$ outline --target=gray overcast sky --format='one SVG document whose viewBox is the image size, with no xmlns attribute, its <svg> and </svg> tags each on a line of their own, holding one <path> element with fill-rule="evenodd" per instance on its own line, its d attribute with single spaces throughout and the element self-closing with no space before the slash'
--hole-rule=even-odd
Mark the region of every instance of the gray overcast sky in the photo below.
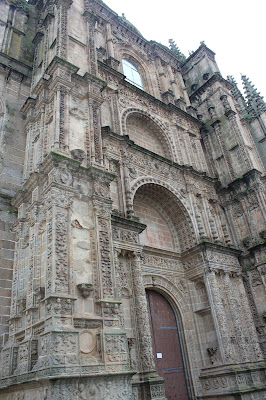
<svg viewBox="0 0 266 400">
<path fill-rule="evenodd" d="M 156 2 L 151 0 L 135 0 L 131 1 L 119 0 L 103 0 L 109 7 L 120 15 L 124 12 L 126 17 L 142 34 L 148 40 L 155 40 L 168 46 L 168 39 L 173 38 L 181 51 L 188 57 L 190 50 L 195 50 L 200 46 L 200 41 L 204 40 L 207 46 L 215 52 L 217 62 L 223 76 L 233 75 L 240 84 L 240 73 L 248 76 L 266 100 L 266 48 L 265 44 L 266 10 L 266 0 L 225 0 L 221 1 L 213 0 L 165 0 Z M 238 86 L 242 91 L 242 83 Z"/>
</svg>

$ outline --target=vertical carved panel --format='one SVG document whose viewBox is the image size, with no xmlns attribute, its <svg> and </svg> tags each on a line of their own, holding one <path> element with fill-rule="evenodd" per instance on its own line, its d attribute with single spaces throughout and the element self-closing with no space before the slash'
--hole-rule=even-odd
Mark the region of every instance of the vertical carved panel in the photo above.
<svg viewBox="0 0 266 400">
<path fill-rule="evenodd" d="M 109 222 L 102 218 L 98 218 L 99 230 L 99 247 L 100 253 L 101 273 L 102 283 L 103 297 L 109 298 L 113 297 L 113 292 L 112 271 L 112 267 L 110 255 L 110 243 L 109 234 L 110 236 Z"/>
<path fill-rule="evenodd" d="M 66 89 L 62 86 L 61 85 L 59 92 L 60 100 L 60 104 L 59 123 L 59 147 L 63 149 L 64 149 L 65 143 L 65 103 Z"/>
<path fill-rule="evenodd" d="M 98 111 L 98 107 L 96 103 L 94 101 L 92 104 L 92 119 L 94 138 L 94 143 L 95 157 L 95 161 L 98 162 L 100 161 L 100 152 L 99 133 L 99 128 Z"/>
<path fill-rule="evenodd" d="M 135 313 L 137 321 L 138 336 L 139 342 L 139 348 L 141 364 L 140 368 L 143 372 L 153 370 L 155 369 L 152 346 L 152 340 L 150 330 L 148 307 L 141 268 L 141 260 L 139 254 L 134 253 L 131 259 L 131 267 L 133 283 L 134 293 L 134 301 Z"/>
<path fill-rule="evenodd" d="M 68 210 L 72 201 L 72 196 L 66 192 L 62 192 L 52 187 L 48 194 L 46 202 L 48 209 L 47 214 L 46 237 L 46 244 L 47 248 L 46 257 L 46 294 L 50 294 L 54 292 L 59 293 L 68 293 L 69 289 L 69 285 L 68 281 L 69 277 L 68 264 Z"/>
<path fill-rule="evenodd" d="M 58 293 L 68 293 L 68 277 L 69 279 L 68 270 L 68 251 L 67 246 L 68 242 L 67 240 L 68 232 L 68 228 L 67 224 L 68 220 L 68 214 L 66 210 L 62 210 L 55 214 L 55 251 L 56 255 L 55 260 L 56 264 L 55 269 L 56 267 L 55 276 L 55 291 Z"/>
<path fill-rule="evenodd" d="M 93 75 L 97 75 L 97 58 L 95 40 L 95 26 L 96 20 L 95 16 L 91 13 L 89 9 L 89 5 L 85 5 L 86 10 L 84 14 L 87 23 L 88 43 L 88 49 L 89 57 L 88 61 L 91 74 Z"/>
<path fill-rule="evenodd" d="M 236 299 L 232 281 L 234 277 L 230 277 L 227 271 L 224 276 L 224 280 L 225 294 L 227 298 L 229 307 L 228 306 L 227 312 L 228 316 L 231 316 L 231 328 L 232 334 L 231 339 L 237 348 L 238 350 L 238 354 L 239 360 L 245 362 L 249 360 L 248 349 L 246 345 L 245 336 L 241 321 L 239 315 L 239 310 L 237 307 L 237 301 Z"/>
<path fill-rule="evenodd" d="M 68 32 L 68 10 L 71 4 L 72 4 L 72 0 L 60 0 L 57 2 L 58 6 L 58 22 L 57 39 L 58 37 L 57 44 L 57 55 L 62 58 L 67 58 L 67 42 L 68 36 L 67 38 Z"/>
<path fill-rule="evenodd" d="M 259 361 L 263 359 L 263 356 L 258 342 L 258 338 L 256 330 L 254 324 L 248 300 L 243 283 L 242 276 L 240 275 L 235 277 L 235 290 L 237 291 L 242 314 L 243 322 L 243 329 L 246 333 L 246 338 L 250 351 L 250 361 Z"/>
<path fill-rule="evenodd" d="M 247 297 L 251 311 L 256 330 L 259 340 L 262 351 L 264 355 L 265 358 L 266 356 L 266 341 L 265 330 L 263 322 L 260 320 L 257 309 L 256 305 L 251 288 L 250 282 L 249 281 L 247 272 L 246 271 L 243 275 L 243 281 L 244 287 L 246 291 Z"/>
<path fill-rule="evenodd" d="M 207 275 L 207 280 L 212 300 L 214 314 L 214 318 L 217 322 L 217 335 L 220 339 L 220 345 L 222 346 L 221 351 L 222 358 L 224 358 L 224 361 L 228 363 L 235 361 L 236 357 L 234 349 L 231 342 L 230 337 L 228 330 L 228 327 L 226 315 L 223 304 L 222 297 L 216 275 L 214 270 L 210 270 Z"/>
<path fill-rule="evenodd" d="M 47 295 L 52 293 L 52 284 L 53 278 L 52 274 L 53 260 L 53 229 L 52 214 L 51 209 L 48 214 L 49 217 L 46 226 L 46 293 Z"/>
</svg>

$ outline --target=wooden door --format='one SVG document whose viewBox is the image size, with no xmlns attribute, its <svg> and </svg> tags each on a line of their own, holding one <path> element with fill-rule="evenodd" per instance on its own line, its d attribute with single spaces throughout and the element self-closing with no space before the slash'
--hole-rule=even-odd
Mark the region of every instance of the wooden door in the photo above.
<svg viewBox="0 0 266 400">
<path fill-rule="evenodd" d="M 156 368 L 159 375 L 164 378 L 165 393 L 168 400 L 172 400 L 176 399 L 181 400 L 189 400 L 183 361 L 181 346 L 176 319 L 172 308 L 167 300 L 158 292 L 151 290 L 147 290 L 147 296 L 153 344 L 153 349 Z"/>
</svg>

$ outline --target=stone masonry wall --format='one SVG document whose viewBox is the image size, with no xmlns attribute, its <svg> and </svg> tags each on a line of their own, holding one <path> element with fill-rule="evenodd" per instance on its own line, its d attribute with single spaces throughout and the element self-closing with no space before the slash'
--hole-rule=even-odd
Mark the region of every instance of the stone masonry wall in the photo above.
<svg viewBox="0 0 266 400">
<path fill-rule="evenodd" d="M 19 190 L 21 184 L 24 159 L 25 145 L 25 135 L 23 129 L 23 117 L 20 109 L 26 99 L 29 95 L 29 83 L 26 77 L 2 65 L 0 68 L 0 86 L 1 90 L 0 105 L 2 109 L 0 113 L 0 179 L 0 277 L 0 303 L 1 301 L 0 314 L 1 327 L 0 336 L 0 348 L 4 344 L 7 338 L 10 301 L 11 288 L 12 282 L 13 261 L 14 235 L 12 232 L 12 226 L 16 219 L 16 211 L 11 204 L 11 199 L 15 193 Z"/>
<path fill-rule="evenodd" d="M 154 127 L 148 125 L 145 120 L 132 116 L 128 118 L 127 130 L 130 138 L 132 140 L 138 145 L 147 149 L 155 153 L 160 155 L 165 156 L 165 152 L 162 145 L 161 140 L 157 137 L 156 132 L 159 135 Z"/>
<path fill-rule="evenodd" d="M 0 349 L 5 344 L 8 333 L 8 320 L 10 313 L 10 303 L 12 280 L 14 246 L 14 235 L 12 232 L 12 225 L 16 219 L 16 215 L 12 211 L 9 197 L 4 197 L 0 195 L 0 305 Z"/>
</svg>

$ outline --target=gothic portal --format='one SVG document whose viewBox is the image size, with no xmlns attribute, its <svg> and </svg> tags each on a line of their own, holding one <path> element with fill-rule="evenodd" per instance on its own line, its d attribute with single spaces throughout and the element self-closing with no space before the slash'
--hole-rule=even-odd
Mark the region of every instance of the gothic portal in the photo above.
<svg viewBox="0 0 266 400">
<path fill-rule="evenodd" d="M 168 400 L 176 399 L 185 400 L 189 399 L 188 394 L 186 371 L 184 363 L 184 359 L 180 337 L 180 332 L 173 309 L 165 297 L 158 292 L 153 290 L 147 290 L 147 299 L 149 311 L 154 358 L 156 370 L 160 376 L 164 378 L 165 394 Z"/>
<path fill-rule="evenodd" d="M 125 17 L 121 17 L 99 0 L 1 0 L 0 5 L 0 270 L 1 363 L 0 399 L 7 400 L 191 400 L 261 400 L 266 398 L 266 320 L 265 183 L 266 103 L 246 76 L 242 76 L 246 96 L 242 95 L 232 77 L 223 78 L 215 61 L 215 54 L 204 43 L 186 59 L 172 40 L 168 48 L 154 41 L 147 41 Z"/>
</svg>

